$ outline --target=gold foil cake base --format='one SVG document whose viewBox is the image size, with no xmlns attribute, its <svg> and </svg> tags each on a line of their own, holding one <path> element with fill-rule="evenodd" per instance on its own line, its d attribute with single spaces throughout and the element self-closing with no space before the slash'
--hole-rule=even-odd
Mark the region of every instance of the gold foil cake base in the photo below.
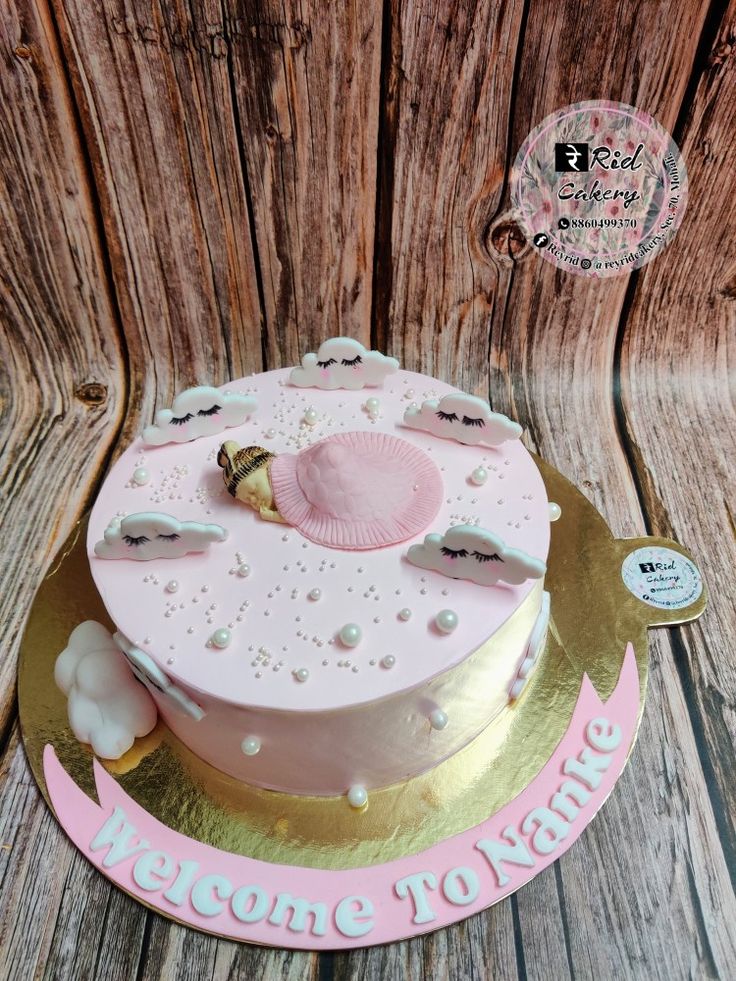
<svg viewBox="0 0 736 981">
<path fill-rule="evenodd" d="M 687 556 L 686 551 L 669 540 L 652 538 L 615 540 L 598 512 L 577 489 L 549 465 L 537 459 L 550 499 L 561 506 L 563 516 L 553 524 L 546 588 L 551 594 L 552 619 L 544 652 L 522 696 L 466 748 L 427 773 L 391 787 L 371 791 L 368 808 L 356 813 L 343 798 L 299 797 L 249 787 L 216 770 L 190 753 L 161 723 L 117 762 L 101 761 L 127 794 L 164 824 L 192 838 L 226 851 L 273 863 L 325 869 L 344 869 L 378 864 L 418 852 L 480 823 L 515 797 L 542 768 L 568 727 L 585 672 L 604 701 L 616 686 L 627 642 L 634 643 L 643 703 L 647 677 L 647 627 L 691 621 L 705 609 L 705 592 L 690 606 L 679 610 L 659 610 L 647 605 L 625 587 L 620 570 L 625 557 L 641 546 L 665 546 Z M 83 620 L 94 618 L 114 630 L 92 581 L 85 549 L 86 519 L 73 532 L 38 592 L 22 643 L 19 670 L 19 705 L 24 742 L 32 770 L 48 801 L 41 760 L 45 744 L 52 744 L 63 767 L 86 794 L 96 800 L 91 749 L 77 742 L 68 726 L 65 699 L 54 683 L 53 666 L 72 629 Z"/>
</svg>

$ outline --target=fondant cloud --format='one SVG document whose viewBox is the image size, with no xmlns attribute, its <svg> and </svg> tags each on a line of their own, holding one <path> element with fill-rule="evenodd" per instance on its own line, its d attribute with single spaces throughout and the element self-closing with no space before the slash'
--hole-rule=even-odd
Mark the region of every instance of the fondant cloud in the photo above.
<svg viewBox="0 0 736 981">
<path fill-rule="evenodd" d="M 159 410 L 155 417 L 155 423 L 144 430 L 142 438 L 145 445 L 156 446 L 172 442 L 187 442 L 199 437 L 215 435 L 228 428 L 241 425 L 257 409 L 257 401 L 253 396 L 233 393 L 226 394 L 211 386 L 200 386 L 185 390 L 176 396 L 170 409 Z"/>
<path fill-rule="evenodd" d="M 126 660 L 107 629 L 97 621 L 84 621 L 72 631 L 66 647 L 57 658 L 55 666 L 55 682 L 67 696 L 68 718 L 75 737 L 82 742 L 90 743 L 95 753 L 104 759 L 119 759 L 132 745 L 135 738 L 148 734 L 156 725 L 157 709 L 148 691 L 137 682 Z"/>
<path fill-rule="evenodd" d="M 518 586 L 529 578 L 538 579 L 546 573 L 546 564 L 520 550 L 506 547 L 502 539 L 487 530 L 471 525 L 458 525 L 448 529 L 444 535 L 430 534 L 426 536 L 423 543 L 411 546 L 407 554 L 408 561 L 421 568 L 439 572 L 451 578 L 465 579 L 484 586 L 494 585 L 500 581 Z"/>
<path fill-rule="evenodd" d="M 187 714 L 198 721 L 204 717 L 205 713 L 182 689 L 178 688 L 158 666 L 149 654 L 132 644 L 128 638 L 120 632 L 116 632 L 113 638 L 118 648 L 128 662 L 129 668 L 138 680 L 151 692 L 164 700 L 171 707 Z"/>
<path fill-rule="evenodd" d="M 179 558 L 190 552 L 199 552 L 208 549 L 212 542 L 223 542 L 227 537 L 227 532 L 222 526 L 191 521 L 182 522 L 168 514 L 153 512 L 139 512 L 112 522 L 104 532 L 104 539 L 95 544 L 94 551 L 97 556 L 104 559 L 122 559 L 146 560 L 165 558 Z"/>
<path fill-rule="evenodd" d="M 397 371 L 400 363 L 394 358 L 386 356 L 377 351 L 368 351 L 360 341 L 339 336 L 323 342 L 316 354 L 310 353 L 304 355 L 301 367 L 295 367 L 290 374 L 290 384 L 304 389 L 310 387 L 326 390 L 344 389 L 359 390 L 365 387 L 381 386 L 388 375 Z"/>
<path fill-rule="evenodd" d="M 484 444 L 494 446 L 510 439 L 519 438 L 523 428 L 503 414 L 493 412 L 487 402 L 477 397 L 463 393 L 450 393 L 439 400 L 435 399 L 425 401 L 420 408 L 409 406 L 404 415 L 404 424 L 408 427 L 424 431 L 443 438 L 453 439 L 464 444 L 475 445 Z"/>
</svg>

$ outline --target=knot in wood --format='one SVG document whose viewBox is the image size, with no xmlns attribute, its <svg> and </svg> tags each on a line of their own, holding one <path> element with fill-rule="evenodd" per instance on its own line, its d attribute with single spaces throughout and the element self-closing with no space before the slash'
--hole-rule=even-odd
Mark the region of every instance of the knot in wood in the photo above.
<svg viewBox="0 0 736 981">
<path fill-rule="evenodd" d="M 79 386 L 75 392 L 75 396 L 81 401 L 89 406 L 98 406 L 104 404 L 107 399 L 107 387 L 100 383 L 91 382 Z"/>
<path fill-rule="evenodd" d="M 486 238 L 486 244 L 489 251 L 495 258 L 510 259 L 514 260 L 520 257 L 527 247 L 527 240 L 517 222 L 507 214 L 498 218 L 494 224 L 489 228 Z"/>
<path fill-rule="evenodd" d="M 16 57 L 23 59 L 30 59 L 32 55 L 31 48 L 26 44 L 19 44 L 14 50 Z"/>
</svg>

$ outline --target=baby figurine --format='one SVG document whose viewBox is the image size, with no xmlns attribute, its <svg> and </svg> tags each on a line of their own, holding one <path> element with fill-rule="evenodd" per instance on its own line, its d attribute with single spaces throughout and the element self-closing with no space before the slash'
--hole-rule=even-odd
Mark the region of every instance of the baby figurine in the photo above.
<svg viewBox="0 0 736 981">
<path fill-rule="evenodd" d="M 217 459 L 219 466 L 223 468 L 223 478 L 228 491 L 233 497 L 253 508 L 264 519 L 276 522 L 285 523 L 275 504 L 270 477 L 271 464 L 277 455 L 258 446 L 250 446 L 242 449 L 236 441 L 228 440 L 221 445 Z"/>
</svg>

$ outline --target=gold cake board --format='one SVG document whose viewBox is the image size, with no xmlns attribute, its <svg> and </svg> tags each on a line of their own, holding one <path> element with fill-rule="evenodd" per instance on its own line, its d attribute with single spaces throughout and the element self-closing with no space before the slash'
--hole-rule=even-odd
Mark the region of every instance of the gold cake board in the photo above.
<svg viewBox="0 0 736 981">
<path fill-rule="evenodd" d="M 521 698 L 463 750 L 425 774 L 391 787 L 371 791 L 368 808 L 358 813 L 343 798 L 301 797 L 252 788 L 218 771 L 191 754 L 162 722 L 118 761 L 100 761 L 126 794 L 168 828 L 224 851 L 272 863 L 319 869 L 348 869 L 376 865 L 416 853 L 479 824 L 516 797 L 543 768 L 568 727 L 586 673 L 604 702 L 616 687 L 628 642 L 633 643 L 640 684 L 639 719 L 643 710 L 648 671 L 647 628 L 694 620 L 705 609 L 705 591 L 685 609 L 661 610 L 648 605 L 627 589 L 620 572 L 624 559 L 636 548 L 659 545 L 691 558 L 679 544 L 662 538 L 614 539 L 599 512 L 567 479 L 537 458 L 549 499 L 561 505 L 562 516 L 553 526 L 546 585 L 551 595 L 552 619 L 545 650 Z M 43 766 L 44 747 L 49 743 L 69 776 L 90 799 L 97 800 L 90 747 L 79 744 L 68 727 L 65 698 L 53 683 L 54 662 L 75 625 L 92 618 L 114 629 L 92 580 L 86 552 L 86 518 L 76 526 L 37 593 L 21 646 L 18 683 L 21 726 L 30 766 L 49 804 Z"/>
</svg>

